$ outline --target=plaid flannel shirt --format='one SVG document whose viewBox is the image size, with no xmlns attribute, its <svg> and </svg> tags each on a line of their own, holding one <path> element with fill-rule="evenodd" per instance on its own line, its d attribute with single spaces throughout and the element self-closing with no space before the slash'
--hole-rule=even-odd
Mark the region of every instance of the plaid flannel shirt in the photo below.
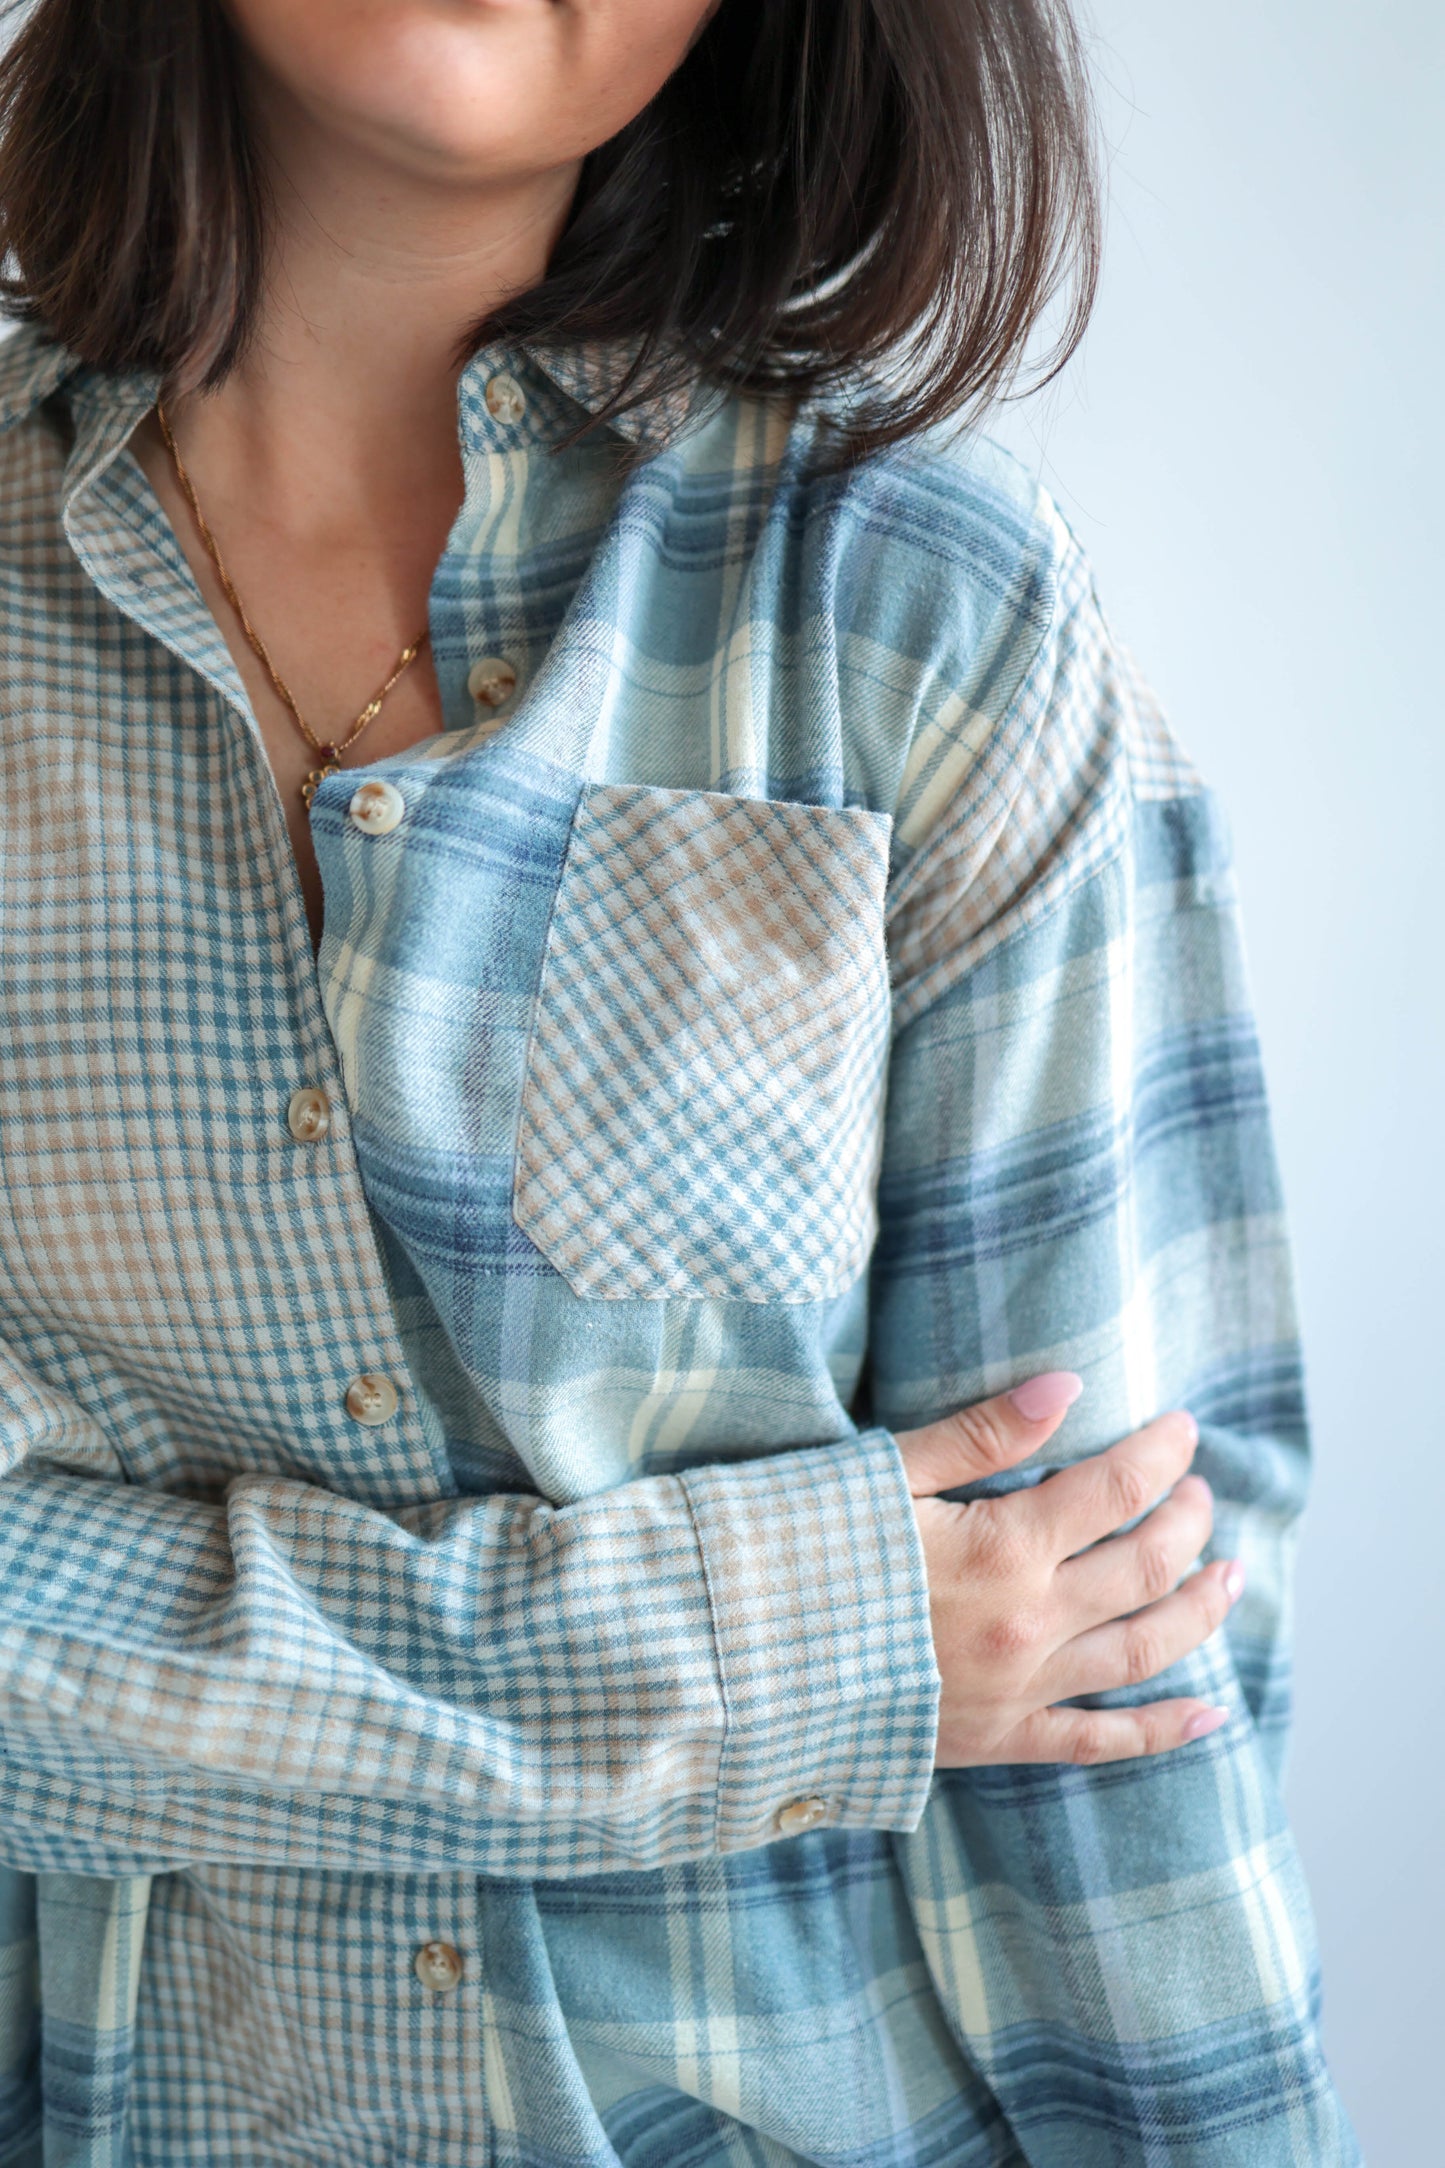
<svg viewBox="0 0 1445 2168">
<path fill-rule="evenodd" d="M 624 356 L 515 350 L 476 357 L 458 391 L 466 496 L 430 593 L 445 730 L 402 755 L 324 781 L 312 809 L 327 915 L 317 962 L 265 754 L 238 673 L 127 441 L 156 383 L 92 370 L 27 328 L 0 350 L 3 820 L 0 824 L 0 2163 L 716 2168 L 724 2163 L 1065 2168 L 1336 2168 L 1359 2155 L 1323 2064 L 1311 1913 L 1277 1788 L 1288 1713 L 1288 1573 L 1308 1464 L 1288 1259 L 1221 818 L 1107 628 L 1076 541 L 1028 477 L 984 439 L 925 440 L 830 476 L 809 418 L 732 397 L 558 440 L 596 409 Z M 1098 1449 L 1168 1404 L 1197 1411 L 1220 1551 L 1243 1556 L 1250 1583 L 1224 1629 L 1130 1699 L 1198 1693 L 1233 1711 L 1221 1733 L 1159 1759 L 933 1773 L 937 1689 L 923 1563 L 893 1433 L 1056 1364 L 1082 1372 L 1087 1393 L 1022 1483 Z M 288 1125 L 298 1089 L 326 1095 L 325 1135 Z"/>
</svg>

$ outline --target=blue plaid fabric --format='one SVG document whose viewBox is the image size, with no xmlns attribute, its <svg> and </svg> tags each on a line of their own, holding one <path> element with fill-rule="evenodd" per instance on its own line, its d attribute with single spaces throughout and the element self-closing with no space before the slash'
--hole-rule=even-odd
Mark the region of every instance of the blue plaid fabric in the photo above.
<svg viewBox="0 0 1445 2168">
<path fill-rule="evenodd" d="M 327 915 L 315 959 L 269 769 L 238 674 L 127 442 L 156 384 L 100 374 L 26 329 L 0 351 L 3 807 L 0 829 L 0 2162 L 101 2167 L 626 2168 L 1337 2168 L 1360 2157 L 1321 2057 L 1314 1930 L 1278 1787 L 1289 1711 L 1289 1585 L 1308 1462 L 1288 1259 L 1221 818 L 1108 629 L 1075 539 L 1025 474 L 983 439 L 923 440 L 837 476 L 819 463 L 814 420 L 732 398 L 590 422 L 625 356 L 516 350 L 477 357 L 459 388 L 466 496 L 430 596 L 446 729 L 403 755 L 329 778 L 312 809 Z M 1079 1370 L 1087 1391 L 1025 1484 L 1179 1403 L 1197 1411 L 1221 1551 L 1243 1555 L 1250 1584 L 1226 1626 L 1190 1659 L 1119 1700 L 1196 1692 L 1231 1708 L 1223 1731 L 1163 1758 L 933 1773 L 937 1691 L 924 1570 L 893 1433 L 1056 1364 Z M 298 1087 L 329 1095 L 329 1132 L 298 1143 L 286 1111 Z M 354 1421 L 347 1392 L 364 1375 L 396 1386 L 390 1419 Z M 413 1958 L 438 1940 L 458 1953 L 455 1986 L 427 1984 Z M 784 1835 L 794 1801 L 819 1801 L 819 1826 Z"/>
</svg>

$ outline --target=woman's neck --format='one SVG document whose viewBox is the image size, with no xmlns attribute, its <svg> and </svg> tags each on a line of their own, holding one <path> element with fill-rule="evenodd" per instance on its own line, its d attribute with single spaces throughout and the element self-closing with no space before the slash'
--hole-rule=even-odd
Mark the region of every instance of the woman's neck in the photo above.
<svg viewBox="0 0 1445 2168">
<path fill-rule="evenodd" d="M 539 279 L 565 220 L 576 183 L 578 165 L 480 184 L 418 174 L 327 128 L 268 83 L 259 114 L 275 205 L 255 338 L 220 390 L 175 401 L 178 434 L 204 472 L 212 505 L 264 506 L 266 519 L 320 548 L 362 523 L 412 524 L 409 510 L 455 498 L 461 489 L 456 427 L 457 341 L 469 324 Z"/>
</svg>

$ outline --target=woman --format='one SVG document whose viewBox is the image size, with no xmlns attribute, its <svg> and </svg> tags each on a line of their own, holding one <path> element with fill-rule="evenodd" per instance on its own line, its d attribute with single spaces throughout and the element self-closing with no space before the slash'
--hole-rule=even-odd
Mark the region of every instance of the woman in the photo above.
<svg viewBox="0 0 1445 2168">
<path fill-rule="evenodd" d="M 947 424 L 1005 384 L 1043 303 L 1077 261 L 1076 339 L 1093 266 L 1087 120 L 1068 20 L 1033 0 L 115 0 L 39 0 L 4 63 L 0 211 L 19 332 L 4 349 L 4 1331 L 5 2161 L 234 2164 L 1345 2163 L 1359 2155 L 1322 2063 L 1310 1912 L 1276 1789 L 1287 1715 L 1286 1576 L 1307 1465 L 1287 1267 L 1220 819 L 1107 629 L 1074 538 L 1005 455 Z"/>
</svg>

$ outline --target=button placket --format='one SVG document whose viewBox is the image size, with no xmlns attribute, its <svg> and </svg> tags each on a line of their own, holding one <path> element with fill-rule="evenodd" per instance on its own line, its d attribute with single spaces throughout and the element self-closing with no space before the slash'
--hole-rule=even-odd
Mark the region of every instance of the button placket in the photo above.
<svg viewBox="0 0 1445 2168">
<path fill-rule="evenodd" d="M 295 1022 L 283 1048 L 272 1042 L 285 1074 L 317 1077 L 318 1082 L 297 1087 L 286 1104 L 288 1131 L 296 1143 L 320 1141 L 320 1130 L 303 1138 L 290 1126 L 291 1099 L 314 1092 L 327 1106 L 327 1133 L 333 1141 L 350 1137 L 350 1116 L 336 1046 L 324 1005 L 297 866 L 262 740 L 238 681 L 237 698 L 215 698 L 218 709 L 235 709 L 243 759 L 249 763 L 258 820 L 252 847 L 262 896 L 271 898 L 267 930 L 274 933 L 285 979 L 281 998 Z M 395 1418 L 385 1443 L 348 1434 L 350 1414 L 332 1376 L 322 1387 L 334 1424 L 327 1480 L 349 1494 L 388 1503 L 450 1494 L 453 1476 L 444 1446 L 418 1414 L 417 1395 L 405 1402 L 392 1378 L 383 1378 L 384 1390 L 396 1398 L 388 1416 L 376 1410 L 360 1420 L 367 1430 Z M 406 1352 L 397 1336 L 393 1300 L 356 1160 L 345 1144 L 327 1165 L 328 1180 L 315 1191 L 309 1208 L 335 1253 L 351 1258 L 359 1302 L 344 1315 L 335 1308 L 329 1321 L 336 1337 L 372 1348 L 406 1386 L 409 1381 Z M 177 647 L 180 658 L 205 679 L 210 676 L 193 655 Z M 308 1291 L 293 1285 L 289 1298 L 299 1304 L 308 1299 Z M 379 783 L 383 792 L 405 805 L 392 785 Z"/>
</svg>

